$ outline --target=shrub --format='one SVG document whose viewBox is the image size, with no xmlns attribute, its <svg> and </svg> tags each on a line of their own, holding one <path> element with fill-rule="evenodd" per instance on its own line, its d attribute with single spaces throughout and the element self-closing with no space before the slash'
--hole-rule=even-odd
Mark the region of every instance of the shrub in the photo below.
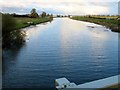
<svg viewBox="0 0 120 90">
<path fill-rule="evenodd" d="M 2 17 L 2 42 L 3 48 L 6 47 L 10 47 L 14 45 L 15 46 L 19 45 L 17 44 L 22 44 L 24 40 L 25 34 L 25 33 L 19 30 L 15 30 L 16 23 L 15 19 L 11 16 L 7 14 L 3 14 Z"/>
</svg>

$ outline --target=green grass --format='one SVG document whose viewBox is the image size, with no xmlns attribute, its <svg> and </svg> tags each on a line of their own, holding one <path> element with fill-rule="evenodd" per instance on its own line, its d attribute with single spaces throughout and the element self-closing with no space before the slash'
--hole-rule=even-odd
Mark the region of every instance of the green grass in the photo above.
<svg viewBox="0 0 120 90">
<path fill-rule="evenodd" d="M 17 17 L 18 18 L 14 17 L 15 21 L 16 19 L 16 24 L 15 29 L 19 29 L 27 27 L 31 25 L 34 25 L 42 23 L 47 22 L 52 20 L 53 19 L 48 17 L 44 18 L 39 18 L 41 17 L 37 18 L 31 18 Z M 32 24 L 26 23 L 28 22 L 34 22 Z"/>
<path fill-rule="evenodd" d="M 97 15 L 95 16 L 96 15 L 90 17 L 96 18 L 107 19 L 117 19 L 119 17 L 117 16 L 101 16 Z"/>
<path fill-rule="evenodd" d="M 102 17 L 98 17 L 92 16 L 94 17 L 80 16 L 73 16 L 71 19 L 79 20 L 83 21 L 90 22 L 102 25 L 108 27 L 106 28 L 110 28 L 112 31 L 119 32 L 120 32 L 120 31 L 118 27 L 119 24 L 120 26 L 120 21 L 117 20 L 117 17 L 111 17 L 111 19 L 109 15 L 109 17 L 106 16 Z"/>
</svg>

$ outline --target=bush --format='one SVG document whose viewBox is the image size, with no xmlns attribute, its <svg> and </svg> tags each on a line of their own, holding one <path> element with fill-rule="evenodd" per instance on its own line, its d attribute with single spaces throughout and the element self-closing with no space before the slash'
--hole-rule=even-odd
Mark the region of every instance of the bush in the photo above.
<svg viewBox="0 0 120 90">
<path fill-rule="evenodd" d="M 11 16 L 7 14 L 3 14 L 2 17 L 2 42 L 3 48 L 6 47 L 10 47 L 14 45 L 15 46 L 19 45 L 17 44 L 22 44 L 24 40 L 25 34 L 25 33 L 19 30 L 15 30 L 16 23 L 15 19 Z"/>
</svg>

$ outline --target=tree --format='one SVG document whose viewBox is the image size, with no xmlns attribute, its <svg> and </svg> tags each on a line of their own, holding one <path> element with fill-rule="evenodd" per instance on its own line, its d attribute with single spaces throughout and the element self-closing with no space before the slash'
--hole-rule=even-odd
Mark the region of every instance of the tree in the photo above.
<svg viewBox="0 0 120 90">
<path fill-rule="evenodd" d="M 57 17 L 60 17 L 60 15 L 57 15 Z"/>
<path fill-rule="evenodd" d="M 37 13 L 35 8 L 34 7 L 31 11 L 30 17 L 32 18 L 36 18 L 39 17 L 38 13 Z"/>
<path fill-rule="evenodd" d="M 51 15 L 47 14 L 47 18 L 48 17 Z"/>
<path fill-rule="evenodd" d="M 53 14 L 52 15 L 51 13 L 50 18 L 53 18 Z"/>
<path fill-rule="evenodd" d="M 41 17 L 46 17 L 46 12 L 42 12 Z"/>
</svg>

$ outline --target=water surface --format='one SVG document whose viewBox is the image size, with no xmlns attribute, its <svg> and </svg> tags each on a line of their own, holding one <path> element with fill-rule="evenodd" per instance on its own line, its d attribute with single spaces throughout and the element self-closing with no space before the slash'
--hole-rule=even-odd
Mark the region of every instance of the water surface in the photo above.
<svg viewBox="0 0 120 90">
<path fill-rule="evenodd" d="M 71 81 L 72 82 L 76 82 L 74 83 L 79 84 L 99 79 L 111 76 L 118 74 L 118 33 L 111 32 L 111 30 L 107 29 L 103 26 L 91 23 L 80 21 L 73 20 L 66 18 L 55 18 L 50 24 L 50 22 L 43 24 L 38 25 L 29 27 L 24 29 L 27 33 L 26 42 L 22 47 L 3 51 L 3 60 L 4 58 L 3 67 L 3 87 L 6 88 L 21 88 L 19 87 L 28 88 L 36 88 L 45 87 L 49 88 L 54 87 L 54 80 L 57 78 L 65 77 Z"/>
</svg>

